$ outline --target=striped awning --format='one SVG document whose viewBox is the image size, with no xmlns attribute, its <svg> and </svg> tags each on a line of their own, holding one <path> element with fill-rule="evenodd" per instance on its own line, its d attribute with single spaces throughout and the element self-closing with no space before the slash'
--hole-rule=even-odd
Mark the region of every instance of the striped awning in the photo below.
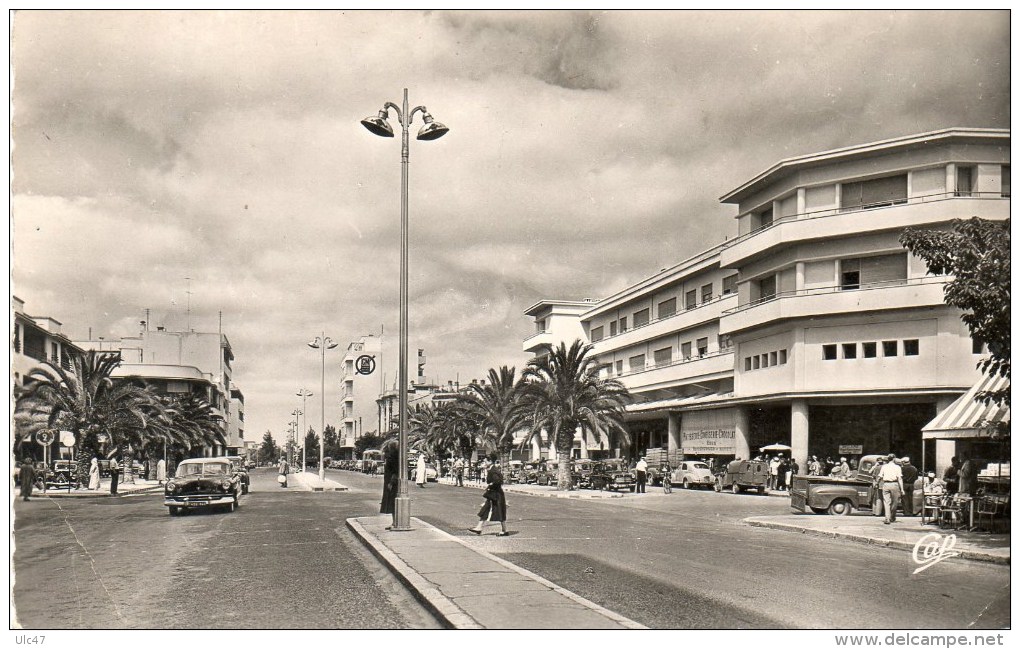
<svg viewBox="0 0 1020 649">
<path fill-rule="evenodd" d="M 980 437 L 988 434 L 987 424 L 1010 423 L 1010 409 L 992 404 L 987 405 L 974 399 L 979 392 L 999 390 L 1010 387 L 1009 380 L 998 376 L 985 376 L 922 429 L 924 439 L 947 439 Z"/>
</svg>

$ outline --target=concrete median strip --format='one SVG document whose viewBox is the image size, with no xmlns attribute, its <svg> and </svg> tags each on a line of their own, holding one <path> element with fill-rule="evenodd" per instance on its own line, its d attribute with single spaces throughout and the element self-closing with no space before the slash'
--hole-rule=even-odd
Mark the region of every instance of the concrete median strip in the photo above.
<svg viewBox="0 0 1020 649">
<path fill-rule="evenodd" d="M 391 532 L 384 529 L 390 517 L 347 518 L 347 525 L 447 627 L 459 629 L 504 628 L 646 628 L 636 622 L 604 608 L 531 572 L 472 545 L 469 541 L 449 534 L 416 518 L 412 518 L 412 530 L 407 532 Z"/>
</svg>

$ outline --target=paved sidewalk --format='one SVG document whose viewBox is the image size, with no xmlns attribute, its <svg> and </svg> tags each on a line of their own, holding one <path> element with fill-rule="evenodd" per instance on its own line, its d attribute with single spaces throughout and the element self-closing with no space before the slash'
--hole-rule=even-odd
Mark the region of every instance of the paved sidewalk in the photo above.
<svg viewBox="0 0 1020 649">
<path fill-rule="evenodd" d="M 955 545 L 952 549 L 960 553 L 958 558 L 1010 565 L 1010 534 L 990 534 L 960 530 L 944 530 L 933 524 L 921 525 L 919 517 L 899 517 L 896 523 L 889 525 L 883 524 L 883 518 L 865 514 L 838 516 L 806 514 L 788 514 L 776 516 L 764 516 L 745 518 L 743 522 L 753 526 L 826 537 L 836 538 L 912 551 L 922 538 L 934 533 L 941 537 L 930 536 L 924 540 L 925 545 L 936 540 L 940 545 L 946 536 L 955 535 Z"/>
<path fill-rule="evenodd" d="M 51 488 L 45 491 L 34 490 L 31 498 L 48 497 L 64 498 L 69 497 L 111 497 L 109 490 L 110 486 L 109 479 L 103 479 L 98 490 L 79 489 Z M 159 493 L 163 492 L 163 486 L 156 481 L 136 479 L 134 482 L 118 483 L 118 496 L 132 495 L 143 493 Z"/>
<path fill-rule="evenodd" d="M 385 529 L 391 522 L 391 516 L 385 515 L 347 519 L 347 525 L 393 572 L 445 626 L 457 629 L 559 629 L 567 628 L 604 629 L 647 628 L 635 622 L 601 607 L 526 570 L 471 545 L 470 540 L 451 535 L 416 518 L 411 519 L 412 531 L 394 532 Z"/>
<path fill-rule="evenodd" d="M 324 481 L 320 481 L 319 477 L 317 472 L 298 472 L 288 474 L 289 483 L 287 488 L 305 491 L 349 491 L 348 487 L 327 477 Z"/>
</svg>

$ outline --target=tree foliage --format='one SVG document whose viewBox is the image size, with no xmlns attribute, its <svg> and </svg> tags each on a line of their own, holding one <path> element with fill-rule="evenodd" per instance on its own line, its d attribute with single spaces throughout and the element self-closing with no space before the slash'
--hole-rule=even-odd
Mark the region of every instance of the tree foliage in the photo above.
<svg viewBox="0 0 1020 649">
<path fill-rule="evenodd" d="M 356 458 L 361 458 L 364 451 L 368 449 L 378 449 L 387 438 L 373 433 L 368 433 L 357 439 L 354 444 L 355 454 Z"/>
<path fill-rule="evenodd" d="M 945 303 L 963 310 L 962 318 L 973 338 L 987 344 L 990 355 L 979 362 L 980 371 L 988 375 L 1010 378 L 1010 307 L 1010 220 L 995 221 L 973 218 L 968 220 L 953 220 L 951 230 L 931 230 L 907 229 L 900 237 L 901 244 L 914 255 L 924 260 L 930 274 L 954 276 L 945 287 Z M 1004 389 L 980 394 L 982 400 L 1009 407 L 1010 401 L 1009 386 Z"/>
<path fill-rule="evenodd" d="M 281 453 L 281 450 L 277 444 L 270 431 L 267 430 L 264 434 L 259 452 L 259 459 L 261 462 L 274 463 L 278 461 Z"/>
<path fill-rule="evenodd" d="M 459 423 L 464 428 L 477 434 L 479 444 L 498 453 L 504 466 L 507 461 L 517 433 L 530 427 L 529 411 L 524 399 L 525 383 L 516 377 L 516 368 L 503 366 L 498 369 L 490 369 L 485 383 L 471 383 L 464 394 L 456 401 Z"/>
</svg>

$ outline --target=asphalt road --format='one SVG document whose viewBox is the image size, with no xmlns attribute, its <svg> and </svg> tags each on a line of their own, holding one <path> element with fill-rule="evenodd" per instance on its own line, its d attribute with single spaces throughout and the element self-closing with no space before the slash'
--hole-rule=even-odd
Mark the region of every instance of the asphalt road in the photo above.
<svg viewBox="0 0 1020 649">
<path fill-rule="evenodd" d="M 581 501 L 508 494 L 511 538 L 468 534 L 482 499 L 479 490 L 432 484 L 421 490 L 411 483 L 412 515 L 526 568 L 601 605 L 653 628 L 880 628 L 969 629 L 1009 627 L 1009 567 L 950 559 L 915 576 L 909 552 L 749 526 L 740 523 L 746 516 L 789 513 L 786 499 L 677 490 L 668 497 L 655 487 L 645 497 Z M 330 477 L 350 486 L 350 492 L 320 493 L 285 491 L 273 483 L 274 474 L 262 469 L 254 473 L 253 491 L 234 514 L 205 513 L 169 518 L 157 496 L 16 503 L 15 602 L 20 623 L 29 628 L 430 628 L 436 624 L 344 528 L 344 518 L 377 513 L 381 478 L 331 470 Z"/>
<path fill-rule="evenodd" d="M 740 521 L 747 516 L 790 513 L 788 499 L 676 489 L 667 497 L 658 487 L 637 498 L 574 500 L 508 494 L 510 538 L 487 535 L 478 538 L 467 532 L 482 501 L 479 490 L 432 484 L 422 490 L 411 484 L 412 515 L 466 539 L 597 603 L 652 628 L 795 628 L 862 629 L 868 628 L 969 629 L 1009 627 L 1009 567 L 953 559 L 916 575 L 909 551 L 747 526 Z M 334 476 L 343 483 L 367 490 L 378 500 L 379 479 L 339 471 Z"/>
<path fill-rule="evenodd" d="M 344 526 L 346 517 L 367 514 L 363 499 L 336 498 L 329 494 L 284 490 L 275 484 L 275 471 L 259 470 L 252 473 L 252 490 L 235 513 L 197 511 L 181 517 L 169 517 L 159 494 L 124 496 L 120 498 L 35 498 L 28 503 L 15 501 L 14 601 L 18 622 L 27 629 L 150 628 L 191 629 L 243 628 L 247 629 L 438 628 L 438 624 Z"/>
</svg>

